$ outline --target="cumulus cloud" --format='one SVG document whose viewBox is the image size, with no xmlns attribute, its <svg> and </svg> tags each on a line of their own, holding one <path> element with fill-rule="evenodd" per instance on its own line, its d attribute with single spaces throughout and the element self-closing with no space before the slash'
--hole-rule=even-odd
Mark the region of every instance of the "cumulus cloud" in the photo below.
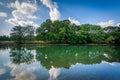
<svg viewBox="0 0 120 80">
<path fill-rule="evenodd" d="M 7 13 L 4 12 L 0 12 L 0 17 L 7 17 Z"/>
<path fill-rule="evenodd" d="M 61 15 L 58 9 L 58 6 L 56 2 L 52 2 L 51 0 L 40 0 L 44 5 L 50 9 L 49 16 L 50 14 L 50 18 L 52 21 L 59 20 L 59 19 Z"/>
<path fill-rule="evenodd" d="M 39 26 L 32 21 L 27 21 L 19 20 L 12 18 L 5 21 L 13 25 L 18 25 L 25 26 L 30 25 L 34 27 L 38 27 Z"/>
<path fill-rule="evenodd" d="M 21 3 L 17 0 L 14 2 L 16 3 L 13 3 L 9 4 L 9 7 L 12 8 L 16 8 L 17 10 L 18 11 L 22 13 L 23 14 L 31 15 L 32 14 L 37 10 L 37 6 L 34 4 L 29 4 L 31 3 L 24 2 L 20 4 Z"/>
<path fill-rule="evenodd" d="M 120 26 L 120 23 L 117 23 L 116 26 Z"/>
<path fill-rule="evenodd" d="M 35 17 L 34 14 L 37 10 L 37 5 L 35 3 L 33 4 L 29 2 L 30 3 L 26 2 L 23 2 L 21 3 L 17 0 L 13 3 L 8 4 L 9 9 L 10 8 L 11 8 L 15 9 L 12 11 L 13 18 L 11 18 L 5 21 L 15 26 L 16 25 L 26 26 L 27 25 L 31 25 L 35 27 L 39 25 L 35 24 L 33 21 L 27 20 L 30 19 L 37 19 L 36 15 Z"/>
<path fill-rule="evenodd" d="M 68 19 L 71 23 L 72 24 L 80 25 L 80 22 L 76 20 L 69 17 Z"/>
<path fill-rule="evenodd" d="M 32 19 L 37 19 L 37 16 L 27 16 L 27 18 Z"/>
<path fill-rule="evenodd" d="M 102 22 L 101 22 L 96 25 L 100 25 L 102 27 L 113 26 L 115 22 L 114 20 L 108 20 L 110 21 Z"/>
</svg>

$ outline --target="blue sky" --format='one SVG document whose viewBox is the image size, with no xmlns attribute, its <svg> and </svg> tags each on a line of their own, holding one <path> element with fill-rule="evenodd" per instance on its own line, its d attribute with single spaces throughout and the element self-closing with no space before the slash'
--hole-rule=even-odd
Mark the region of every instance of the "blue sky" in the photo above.
<svg viewBox="0 0 120 80">
<path fill-rule="evenodd" d="M 120 0 L 0 0 L 0 35 L 6 34 L 4 35 L 9 35 L 11 29 L 16 25 L 23 25 L 23 26 L 28 24 L 32 25 L 36 27 L 41 26 L 39 25 L 47 19 L 51 19 L 52 21 L 57 20 L 69 19 L 72 22 L 70 23 L 75 23 L 76 25 L 87 24 L 87 23 L 92 24 L 100 25 L 103 27 L 109 26 L 112 25 L 116 25 L 120 24 Z"/>
</svg>

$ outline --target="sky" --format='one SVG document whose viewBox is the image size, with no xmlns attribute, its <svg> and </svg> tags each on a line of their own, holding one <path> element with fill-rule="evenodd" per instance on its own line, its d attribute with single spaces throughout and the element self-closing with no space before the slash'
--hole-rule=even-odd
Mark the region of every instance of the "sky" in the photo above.
<svg viewBox="0 0 120 80">
<path fill-rule="evenodd" d="M 50 19 L 53 21 L 58 20 L 62 20 L 67 19 L 72 23 L 77 24 L 75 25 L 88 24 L 92 24 L 99 25 L 103 27 L 111 26 L 115 26 L 120 24 L 120 0 L 0 0 L 0 35 L 9 35 L 10 33 L 12 28 L 17 25 L 23 25 L 21 26 L 31 25 L 36 28 L 41 26 L 39 25 L 44 22 L 46 19 Z"/>
</svg>

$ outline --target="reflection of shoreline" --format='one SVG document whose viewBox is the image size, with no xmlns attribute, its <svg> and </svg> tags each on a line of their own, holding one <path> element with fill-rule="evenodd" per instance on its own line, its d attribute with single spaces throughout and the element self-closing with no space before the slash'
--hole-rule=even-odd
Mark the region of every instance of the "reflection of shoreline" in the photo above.
<svg viewBox="0 0 120 80">
<path fill-rule="evenodd" d="M 41 61 L 42 65 L 49 69 L 51 68 L 51 65 L 55 67 L 62 67 L 69 68 L 71 64 L 72 65 L 75 64 L 77 61 L 77 63 L 90 64 L 94 64 L 101 63 L 102 60 L 103 62 L 103 60 L 111 63 L 114 62 L 120 62 L 120 58 L 119 51 L 115 46 L 47 46 L 43 47 L 37 47 L 36 49 L 36 53 L 37 53 L 36 57 L 38 61 Z M 47 59 L 46 57 L 47 55 Z"/>
<path fill-rule="evenodd" d="M 20 47 L 12 47 L 9 53 L 10 53 L 10 56 L 12 63 L 18 64 L 25 63 L 29 64 L 33 62 L 34 62 L 35 59 L 33 58 L 35 58 L 34 55 L 35 57 L 34 52 L 33 50 L 29 50 L 24 47 L 18 46 Z"/>
<path fill-rule="evenodd" d="M 117 53 L 120 51 L 116 49 L 120 49 L 113 46 L 46 46 L 26 47 L 28 46 L 24 47 L 20 46 L 19 47 L 15 46 L 17 47 L 11 47 L 10 56 L 12 62 L 16 64 L 24 63 L 28 63 L 29 64 L 37 60 L 38 61 L 40 61 L 42 65 L 46 67 L 48 69 L 52 68 L 51 67 L 51 65 L 55 67 L 63 67 L 68 68 L 72 65 L 76 64 L 77 63 L 90 64 L 94 64 L 101 63 L 102 60 L 103 62 L 103 60 L 111 63 L 112 62 L 120 62 L 120 55 Z"/>
<path fill-rule="evenodd" d="M 99 64 L 95 64 L 89 65 L 78 63 L 74 64 L 76 65 L 71 65 L 68 69 L 64 68 L 59 68 L 51 67 L 49 71 L 50 76 L 49 80 L 116 80 L 120 79 L 119 77 L 120 73 L 120 67 L 119 69 L 120 63 L 116 63 L 116 62 L 111 63 L 104 61 L 103 61 Z M 116 75 L 117 74 L 119 75 Z"/>
<path fill-rule="evenodd" d="M 10 73 L 11 77 L 13 77 L 13 79 L 11 78 L 11 80 L 44 80 L 48 80 L 49 76 L 47 69 L 46 69 L 38 62 L 34 62 L 30 64 L 26 64 L 22 63 L 18 65 L 17 64 L 9 63 L 5 65 L 10 68 L 11 68 L 11 69 Z"/>
<path fill-rule="evenodd" d="M 11 63 L 8 59 L 6 59 L 5 55 L 2 53 L 2 57 L 4 58 L 0 58 L 0 59 L 7 60 L 8 64 L 4 65 L 5 72 L 2 72 L 2 74 L 7 75 L 8 72 L 10 76 L 8 76 L 4 79 L 2 80 L 7 80 L 7 78 L 14 80 L 81 80 L 92 80 L 90 79 L 99 80 L 119 80 L 120 70 L 120 63 L 117 63 L 117 58 L 119 62 L 119 56 L 117 52 L 116 51 L 116 47 L 111 47 L 95 46 L 81 46 L 83 47 L 77 46 L 63 46 L 65 47 L 59 46 L 45 46 L 43 47 L 13 47 L 5 50 L 5 52 L 9 56 L 10 49 L 11 50 L 13 50 L 14 56 L 11 56 L 11 58 L 19 58 L 20 60 L 22 59 L 18 57 L 16 53 L 21 54 L 21 56 L 27 59 L 28 58 L 27 54 L 29 53 L 35 56 L 29 59 L 30 61 L 34 59 L 35 61 L 28 64 L 25 63 L 27 62 L 21 62 L 18 64 Z M 88 58 L 87 62 L 94 61 L 100 60 L 100 63 L 94 64 L 86 64 L 80 63 L 83 59 L 84 61 Z M 104 61 L 102 60 L 106 59 L 108 60 Z M 110 62 L 106 61 L 109 60 L 112 62 Z M 9 67 L 9 71 L 7 71 L 8 69 Z M 66 64 L 67 66 L 67 68 L 66 69 Z M 101 55 L 102 57 L 102 58 L 100 57 Z M 3 50 L 2 52 L 4 51 L 4 49 Z M 53 60 L 52 62 L 50 61 Z M 67 63 L 69 64 L 68 66 Z M 107 49 L 107 53 L 106 51 Z M 60 61 L 62 62 L 59 62 Z"/>
</svg>

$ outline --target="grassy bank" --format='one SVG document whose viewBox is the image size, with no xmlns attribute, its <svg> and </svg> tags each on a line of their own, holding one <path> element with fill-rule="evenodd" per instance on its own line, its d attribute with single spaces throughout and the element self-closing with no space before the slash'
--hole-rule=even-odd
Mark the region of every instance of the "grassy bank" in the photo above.
<svg viewBox="0 0 120 80">
<path fill-rule="evenodd" d="M 120 45 L 118 44 L 100 44 L 94 43 L 80 44 L 65 44 L 57 43 L 53 43 L 46 41 L 29 41 L 24 43 L 18 44 L 13 41 L 0 41 L 0 46 L 7 46 L 20 45 L 92 45 L 90 46 L 94 45 L 92 46 L 97 45 Z"/>
</svg>

